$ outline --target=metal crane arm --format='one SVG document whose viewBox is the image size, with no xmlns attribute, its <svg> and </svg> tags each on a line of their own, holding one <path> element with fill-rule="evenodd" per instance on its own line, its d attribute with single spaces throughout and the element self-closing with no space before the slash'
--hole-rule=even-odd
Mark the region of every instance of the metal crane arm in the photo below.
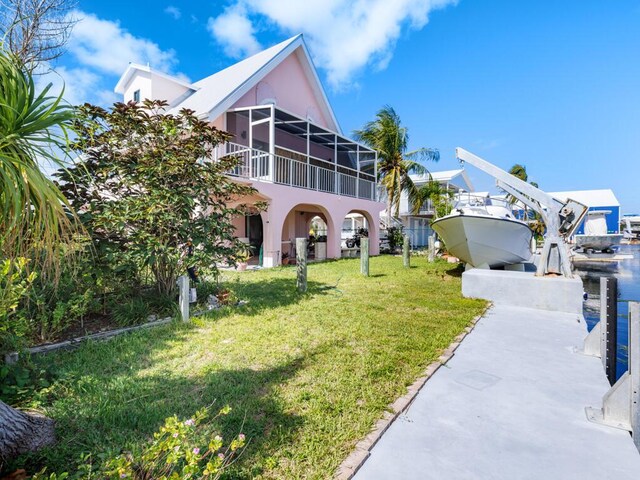
<svg viewBox="0 0 640 480">
<path fill-rule="evenodd" d="M 510 174 L 481 158 L 469 152 L 462 148 L 456 147 L 456 156 L 459 160 L 470 164 L 489 174 L 504 185 L 508 185 L 514 190 L 520 193 L 520 195 L 510 192 L 524 203 L 523 194 L 539 203 L 541 207 L 546 208 L 554 213 L 560 213 L 563 203 L 553 197 L 545 192 L 522 180 Z M 530 206 L 540 213 L 540 207 L 536 207 Z"/>
</svg>

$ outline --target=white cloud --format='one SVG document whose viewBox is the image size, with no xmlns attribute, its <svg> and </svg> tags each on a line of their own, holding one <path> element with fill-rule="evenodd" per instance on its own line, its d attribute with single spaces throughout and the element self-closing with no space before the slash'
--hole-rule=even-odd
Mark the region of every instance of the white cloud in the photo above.
<svg viewBox="0 0 640 480">
<path fill-rule="evenodd" d="M 100 76 L 93 72 L 85 68 L 71 68 L 60 66 L 54 71 L 36 77 L 36 88 L 40 91 L 44 89 L 47 85 L 51 84 L 51 89 L 48 95 L 59 95 L 64 87 L 64 98 L 70 105 L 78 105 L 88 101 L 93 97 L 95 89 L 100 81 Z"/>
<path fill-rule="evenodd" d="M 207 28 L 217 41 L 223 45 L 226 54 L 231 57 L 238 58 L 254 54 L 258 52 L 261 48 L 260 44 L 255 38 L 253 25 L 247 15 L 245 8 L 242 4 L 237 4 L 226 9 L 222 14 L 215 18 L 209 18 Z"/>
<path fill-rule="evenodd" d="M 59 59 L 59 65 L 51 72 L 47 64 L 41 69 L 47 73 L 36 77 L 37 89 L 41 90 L 51 83 L 51 94 L 59 94 L 64 84 L 64 98 L 69 104 L 78 105 L 87 102 L 105 106 L 109 106 L 122 98 L 112 91 L 118 77 L 124 72 L 129 62 L 148 63 L 154 68 L 171 74 L 174 67 L 178 62 L 173 51 L 164 51 L 155 43 L 147 39 L 136 37 L 120 27 L 119 23 L 100 19 L 94 15 L 79 11 L 73 11 L 72 16 L 81 20 L 75 25 L 68 43 L 68 53 Z M 184 74 L 173 72 L 177 77 L 187 80 Z"/>
<path fill-rule="evenodd" d="M 433 10 L 457 3 L 457 0 L 244 0 L 237 1 L 220 16 L 209 21 L 209 32 L 231 52 L 251 53 L 253 49 L 243 47 L 243 41 L 257 46 L 253 25 L 265 19 L 287 34 L 303 33 L 309 42 L 316 63 L 327 71 L 329 83 L 336 88 L 349 83 L 355 74 L 369 64 L 379 69 L 385 69 L 393 55 L 395 44 L 404 29 L 419 30 L 427 24 L 429 15 Z M 213 22 L 218 28 L 210 28 Z M 242 26 L 241 33 L 236 26 Z"/>
<path fill-rule="evenodd" d="M 180 9 L 174 6 L 170 5 L 171 6 L 166 7 L 164 11 L 166 13 L 171 16 L 176 20 L 180 19 L 181 17 L 181 13 Z"/>
<path fill-rule="evenodd" d="M 163 51 L 156 43 L 146 39 L 135 37 L 125 30 L 116 22 L 101 19 L 92 14 L 85 13 L 80 11 L 75 11 L 71 14 L 80 20 L 75 26 L 67 46 L 70 53 L 76 57 L 77 61 L 83 65 L 108 74 L 119 75 L 123 73 L 128 64 L 132 62 L 144 64 L 149 63 L 153 68 L 170 73 L 177 62 L 174 50 Z"/>
</svg>

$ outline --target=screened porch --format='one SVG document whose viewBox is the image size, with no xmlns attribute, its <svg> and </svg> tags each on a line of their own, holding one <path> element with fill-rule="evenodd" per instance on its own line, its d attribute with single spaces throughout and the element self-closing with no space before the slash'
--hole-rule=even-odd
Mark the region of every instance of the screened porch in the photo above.
<svg viewBox="0 0 640 480">
<path fill-rule="evenodd" d="M 234 136 L 233 140 L 219 147 L 215 157 L 233 154 L 241 158 L 240 165 L 229 174 L 259 181 L 265 181 L 300 188 L 371 200 L 376 200 L 377 153 L 365 146 L 313 123 L 311 119 L 302 119 L 273 105 L 234 109 L 226 113 L 226 130 Z"/>
</svg>

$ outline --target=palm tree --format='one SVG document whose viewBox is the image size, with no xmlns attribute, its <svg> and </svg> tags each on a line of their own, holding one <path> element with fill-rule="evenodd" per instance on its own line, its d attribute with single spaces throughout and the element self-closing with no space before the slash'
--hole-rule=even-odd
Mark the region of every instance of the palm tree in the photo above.
<svg viewBox="0 0 640 480">
<path fill-rule="evenodd" d="M 12 279 L 25 261 L 23 257 L 31 255 L 46 258 L 45 265 L 55 263 L 57 250 L 73 231 L 74 225 L 73 217 L 68 216 L 68 204 L 56 186 L 41 170 L 40 162 L 49 162 L 62 166 L 54 151 L 66 148 L 66 133 L 73 118 L 73 109 L 61 104 L 62 95 L 55 97 L 47 96 L 51 85 L 37 95 L 32 76 L 21 69 L 19 62 L 9 54 L 4 52 L 0 46 L 0 263 L 9 267 L 8 275 L 4 275 L 3 288 L 0 293 L 0 326 L 0 333 L 11 313 L 10 302 L 2 301 L 25 287 L 23 282 L 13 283 Z M 24 413 L 0 401 L 0 424 L 3 430 L 0 436 L 0 459 L 7 459 L 21 453 L 35 449 L 53 441 L 53 422 L 45 417 Z"/>
<path fill-rule="evenodd" d="M 431 180 L 417 189 L 416 200 L 413 206 L 412 212 L 415 216 L 419 213 L 421 206 L 430 199 L 433 205 L 436 219 L 449 214 L 451 209 L 451 203 L 453 196 L 453 192 L 449 191 L 438 182 Z"/>
<path fill-rule="evenodd" d="M 539 213 L 534 210 L 531 216 L 526 205 L 524 205 L 524 218 L 529 224 L 529 226 L 537 236 L 543 236 L 546 227 Z M 528 174 L 526 170 L 526 166 L 519 164 L 514 164 L 510 169 L 508 173 L 524 181 L 528 181 Z M 507 201 L 511 204 L 517 203 L 517 198 L 510 194 L 507 197 Z M 530 184 L 538 189 L 538 183 L 531 181 Z"/>
<path fill-rule="evenodd" d="M 424 160 L 439 161 L 439 150 L 424 147 L 413 151 L 407 152 L 409 138 L 407 128 L 401 125 L 401 120 L 392 107 L 384 106 L 376 115 L 376 119 L 366 124 L 362 130 L 355 130 L 354 137 L 378 152 L 378 179 L 385 188 L 387 196 L 387 214 L 388 218 L 399 216 L 400 201 L 402 192 L 406 192 L 412 205 L 418 201 L 418 190 L 410 177 L 410 173 L 428 174 L 427 170 L 419 161 Z"/>
</svg>

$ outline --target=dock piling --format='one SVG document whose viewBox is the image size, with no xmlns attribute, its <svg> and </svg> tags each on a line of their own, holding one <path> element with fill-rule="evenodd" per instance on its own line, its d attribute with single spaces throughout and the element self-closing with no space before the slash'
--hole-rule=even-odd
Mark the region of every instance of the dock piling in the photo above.
<svg viewBox="0 0 640 480">
<path fill-rule="evenodd" d="M 360 241 L 361 242 L 360 246 L 361 268 L 361 273 L 365 276 L 369 277 L 369 238 L 363 236 Z"/>
<path fill-rule="evenodd" d="M 603 359 L 606 374 L 610 384 L 612 385 L 616 383 L 617 360 L 617 329 L 618 311 L 617 304 L 618 298 L 617 279 L 614 277 L 601 277 L 601 324 L 603 319 L 606 321 L 602 324 L 606 327 L 602 331 L 604 336 L 605 350 L 605 355 Z"/>
<path fill-rule="evenodd" d="M 297 287 L 298 291 L 302 293 L 307 291 L 307 238 L 296 238 L 296 257 L 297 279 Z"/>
<path fill-rule="evenodd" d="M 590 421 L 630 431 L 637 449 L 640 451 L 640 302 L 629 302 L 628 369 L 603 397 L 602 408 L 586 408 L 587 417 Z"/>
<path fill-rule="evenodd" d="M 410 268 L 410 240 L 408 235 L 404 235 L 403 238 L 403 266 L 406 268 Z"/>
</svg>

